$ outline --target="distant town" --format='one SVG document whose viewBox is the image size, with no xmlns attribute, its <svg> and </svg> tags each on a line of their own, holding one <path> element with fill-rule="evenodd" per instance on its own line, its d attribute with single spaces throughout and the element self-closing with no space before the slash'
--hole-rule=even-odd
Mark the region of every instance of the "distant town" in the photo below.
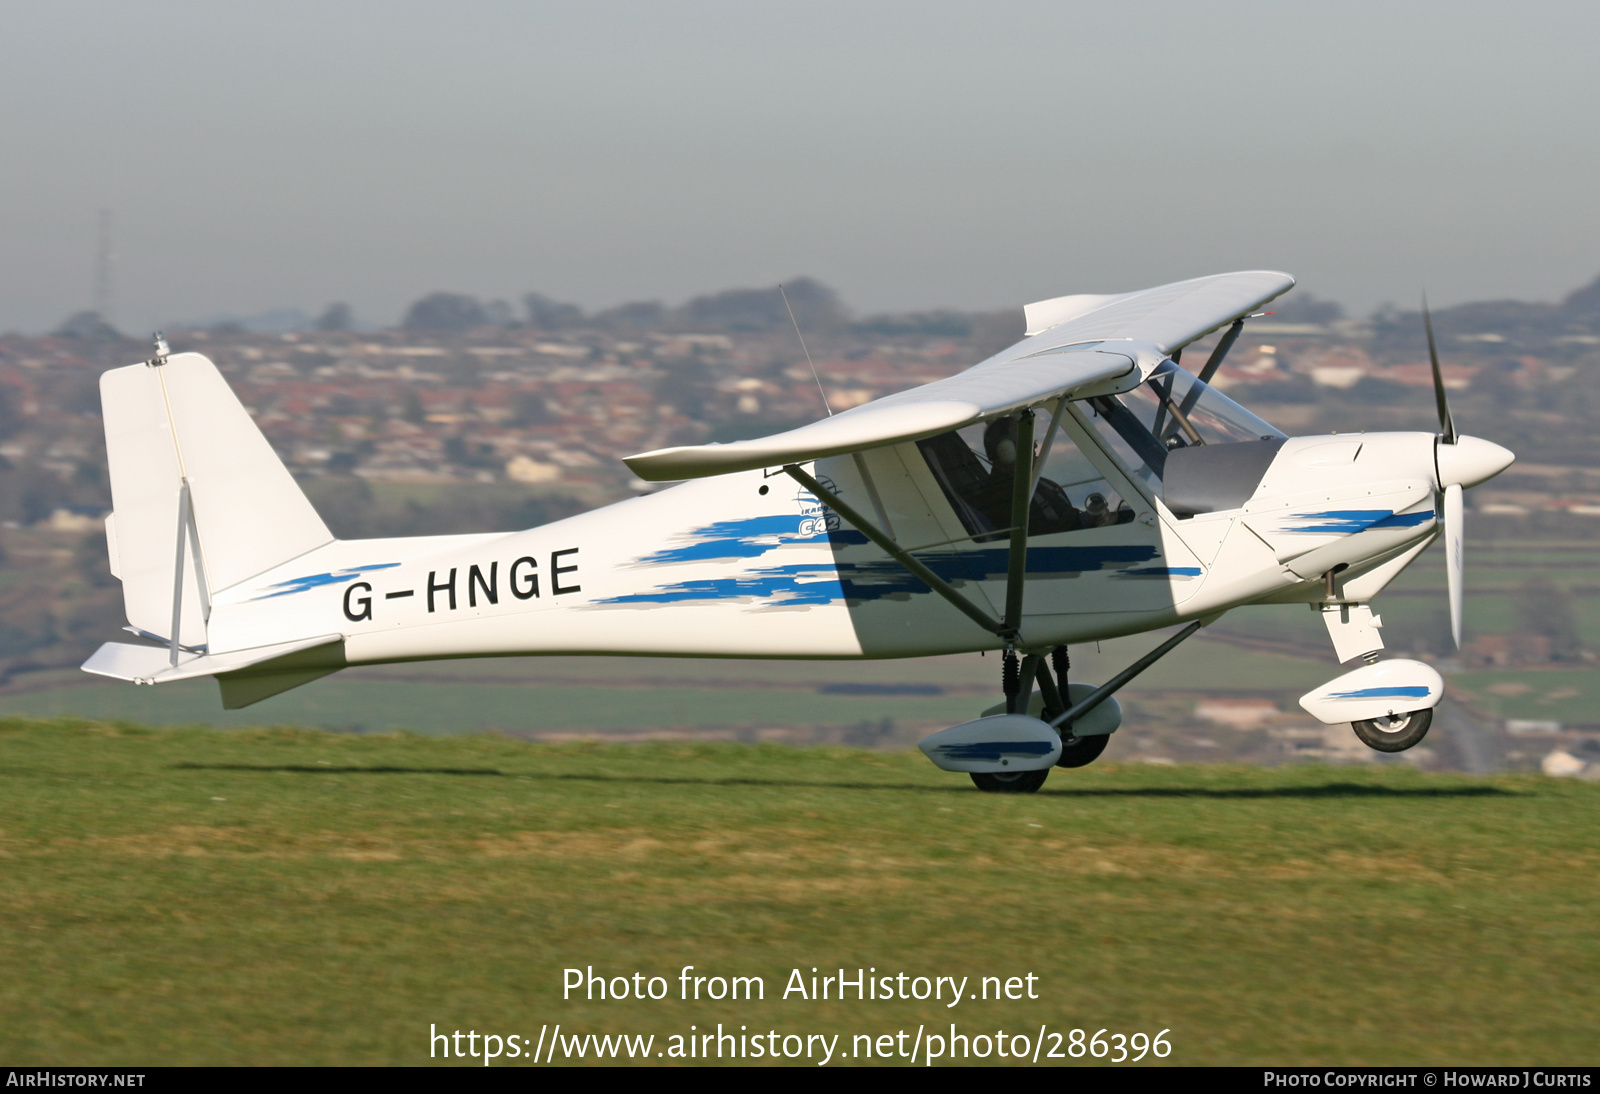
<svg viewBox="0 0 1600 1094">
<path fill-rule="evenodd" d="M 500 530 L 528 527 L 658 487 L 632 478 L 620 457 L 669 445 L 738 439 L 783 430 L 964 369 L 1022 337 L 1021 309 L 992 313 L 946 311 L 860 316 L 815 280 L 799 278 L 783 286 L 712 293 L 673 308 L 641 302 L 593 314 L 533 293 L 518 308 L 441 291 L 417 300 L 394 329 L 358 330 L 342 304 L 284 331 L 231 322 L 164 332 L 174 351 L 201 351 L 215 361 L 337 534 L 344 537 Z M 1572 560 L 1512 577 L 1511 569 L 1470 569 L 1486 608 L 1473 607 L 1460 665 L 1485 670 L 1591 664 L 1591 605 L 1600 591 L 1585 575 L 1600 559 L 1588 546 L 1600 525 L 1600 285 L 1600 278 L 1558 304 L 1482 303 L 1435 311 L 1445 380 L 1460 429 L 1512 447 L 1519 461 L 1508 473 L 1469 495 L 1469 536 L 1477 545 L 1546 543 Z M 99 413 L 98 374 L 151 355 L 148 339 L 125 336 L 93 312 L 79 312 L 47 336 L 0 336 L 0 685 L 71 669 L 123 625 L 120 590 L 108 573 L 101 521 L 110 507 Z M 1361 320 L 1298 290 L 1246 326 L 1215 385 L 1290 433 L 1438 428 L 1420 313 L 1388 310 Z M 1449 660 L 1440 596 L 1422 567 L 1389 595 L 1390 647 Z M 1288 651 L 1298 638 L 1229 621 L 1216 636 L 1249 649 Z M 1184 350 L 1183 363 L 1197 369 L 1215 343 L 1211 337 Z M 1311 635 L 1304 655 L 1322 658 L 1324 638 Z"/>
<path fill-rule="evenodd" d="M 517 316 L 507 304 L 440 292 L 417 301 L 394 330 L 355 331 L 348 308 L 335 304 L 303 330 L 255 333 L 236 323 L 166 333 L 175 350 L 201 351 L 216 361 L 296 476 L 413 484 L 514 483 L 595 503 L 648 487 L 631 479 L 619 457 L 662 446 L 751 436 L 791 427 L 963 369 L 1022 336 L 1020 313 L 935 312 L 853 318 L 829 288 L 803 277 L 786 287 L 729 291 L 697 298 L 676 309 L 641 302 L 594 314 L 530 293 Z M 1467 304 L 1436 313 L 1446 377 L 1467 428 L 1515 447 L 1520 461 L 1505 483 L 1473 494 L 1480 512 L 1512 517 L 1547 512 L 1600 516 L 1600 453 L 1587 409 L 1600 390 L 1600 284 L 1600 279 L 1559 305 Z M 1431 379 L 1418 315 L 1392 312 L 1354 321 L 1333 303 L 1289 295 L 1272 314 L 1252 321 L 1214 382 L 1287 431 L 1429 427 Z M 0 518 L 19 525 L 97 516 L 110 504 L 101 476 L 95 383 L 99 370 L 147 356 L 146 340 L 124 337 L 93 313 L 84 311 L 47 337 L 0 337 L 0 478 L 22 477 L 0 492 Z M 1188 349 L 1190 357 L 1210 350 L 1209 340 Z"/>
</svg>

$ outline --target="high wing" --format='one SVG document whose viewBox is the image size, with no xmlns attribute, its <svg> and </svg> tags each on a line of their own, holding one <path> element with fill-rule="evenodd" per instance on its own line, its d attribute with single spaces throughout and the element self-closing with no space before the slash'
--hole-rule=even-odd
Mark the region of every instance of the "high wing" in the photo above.
<svg viewBox="0 0 1600 1094">
<path fill-rule="evenodd" d="M 627 457 L 624 461 L 637 476 L 648 481 L 680 480 L 801 462 L 929 437 L 1049 399 L 1081 392 L 1128 376 L 1138 367 L 1147 369 L 1177 349 L 1246 314 L 1294 286 L 1294 277 L 1277 271 L 1246 271 L 1203 277 L 1131 293 L 1108 296 L 1074 295 L 1027 305 L 1027 333 L 1022 341 L 957 375 L 885 397 L 797 429 L 766 437 L 724 444 L 673 447 Z"/>
</svg>

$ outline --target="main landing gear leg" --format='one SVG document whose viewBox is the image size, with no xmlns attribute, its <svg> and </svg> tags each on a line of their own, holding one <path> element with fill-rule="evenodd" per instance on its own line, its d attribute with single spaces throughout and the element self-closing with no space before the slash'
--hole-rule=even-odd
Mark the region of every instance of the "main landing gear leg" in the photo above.
<svg viewBox="0 0 1600 1094">
<path fill-rule="evenodd" d="M 1017 713 L 1019 709 L 1022 677 L 1015 651 L 1007 648 L 1002 655 L 1002 687 L 1007 713 Z"/>
<path fill-rule="evenodd" d="M 1068 677 L 1071 660 L 1066 646 L 1058 646 L 1052 652 L 1050 659 L 1057 677 L 1052 681 L 1049 669 L 1041 658 L 1037 675 L 1044 702 L 1043 719 L 1052 721 L 1067 711 Z M 1094 761 L 1103 753 L 1109 741 L 1109 734 L 1099 734 L 1080 737 L 1073 735 L 1071 722 L 1066 722 L 1058 726 L 1064 746 L 1055 766 L 1067 768 L 1083 767 Z"/>
<path fill-rule="evenodd" d="M 1070 657 L 1066 646 L 1057 646 L 1051 651 L 1050 664 L 1054 671 L 1054 679 L 1042 664 L 1038 673 L 1038 682 L 1044 700 L 1042 718 L 1049 720 L 1066 711 L 1067 705 L 1064 698 L 1068 691 L 1068 678 L 1070 667 Z"/>
</svg>

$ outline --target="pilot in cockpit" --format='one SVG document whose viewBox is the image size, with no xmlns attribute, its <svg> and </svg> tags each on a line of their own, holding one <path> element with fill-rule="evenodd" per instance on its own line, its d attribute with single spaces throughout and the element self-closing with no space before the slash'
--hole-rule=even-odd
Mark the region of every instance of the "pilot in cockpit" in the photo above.
<svg viewBox="0 0 1600 1094">
<path fill-rule="evenodd" d="M 999 528 L 1010 527 L 1013 476 L 1017 455 L 1014 418 L 1000 418 L 989 423 L 984 432 L 983 443 L 990 466 L 988 479 L 981 487 L 975 500 L 977 507 Z M 1040 535 L 1077 530 L 1087 525 L 1081 513 L 1071 502 L 1064 490 L 1054 481 L 1040 477 L 1031 504 L 1029 516 L 1029 535 Z"/>
</svg>

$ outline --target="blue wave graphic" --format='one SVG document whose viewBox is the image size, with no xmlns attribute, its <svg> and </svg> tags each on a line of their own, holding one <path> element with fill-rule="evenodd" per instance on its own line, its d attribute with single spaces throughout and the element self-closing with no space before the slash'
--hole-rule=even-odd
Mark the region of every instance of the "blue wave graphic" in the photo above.
<svg viewBox="0 0 1600 1094">
<path fill-rule="evenodd" d="M 252 598 L 256 600 L 275 598 L 303 592 L 313 588 L 329 585 L 342 584 L 358 577 L 363 573 L 397 567 L 400 563 L 386 563 L 343 568 L 335 571 L 310 575 L 271 585 L 266 588 L 280 590 Z"/>
<path fill-rule="evenodd" d="M 1431 510 L 1397 515 L 1391 510 L 1332 510 L 1319 512 L 1296 514 L 1287 519 L 1298 521 L 1309 521 L 1313 523 L 1279 528 L 1285 532 L 1307 534 L 1353 534 L 1371 529 L 1415 527 L 1434 519 L 1435 513 Z"/>
<path fill-rule="evenodd" d="M 643 556 L 638 562 L 648 565 L 736 559 L 758 557 L 780 546 L 803 543 L 821 544 L 827 540 L 828 533 L 821 517 L 803 518 L 792 515 L 775 515 L 717 522 L 694 529 L 681 535 L 687 542 Z"/>
<path fill-rule="evenodd" d="M 1361 532 L 1393 516 L 1392 509 L 1376 510 L 1333 510 L 1311 513 L 1296 514 L 1287 519 L 1298 521 L 1309 521 L 1313 523 L 1281 528 L 1282 531 L 1309 534 L 1349 534 Z"/>
<path fill-rule="evenodd" d="M 1331 693 L 1328 697 L 1332 699 L 1362 699 L 1395 697 L 1400 698 L 1425 698 L 1429 693 L 1429 688 L 1425 686 L 1388 686 L 1386 687 L 1371 687 L 1347 692 Z"/>
<path fill-rule="evenodd" d="M 755 569 L 736 577 L 682 582 L 659 586 L 649 591 L 597 600 L 597 604 L 664 604 L 689 602 L 766 600 L 773 607 L 826 605 L 844 596 L 842 587 L 832 565 L 793 565 Z"/>
</svg>

